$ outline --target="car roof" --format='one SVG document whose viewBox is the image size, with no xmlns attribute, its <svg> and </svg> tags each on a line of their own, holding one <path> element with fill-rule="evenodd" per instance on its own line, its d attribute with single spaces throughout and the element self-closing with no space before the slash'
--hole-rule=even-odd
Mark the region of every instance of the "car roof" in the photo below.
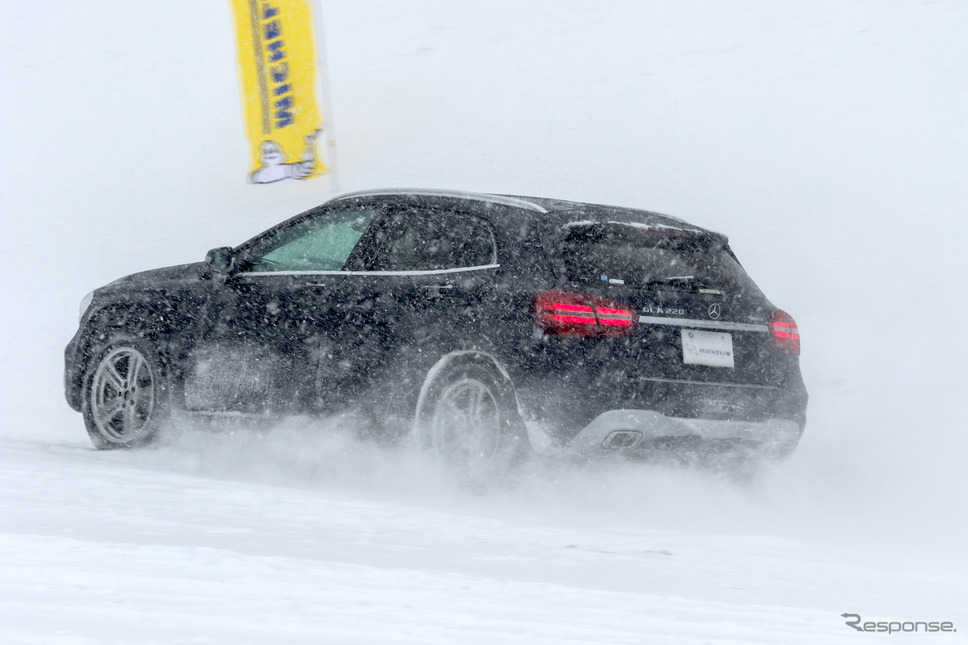
<svg viewBox="0 0 968 645">
<path fill-rule="evenodd" d="M 534 200 L 515 196 L 437 189 L 404 188 L 402 189 L 378 189 L 354 192 L 337 196 L 333 201 L 351 198 L 375 196 L 418 196 L 439 197 L 486 202 L 506 205 L 540 213 L 547 213 L 548 211 Z"/>
<path fill-rule="evenodd" d="M 606 223 L 632 226 L 637 228 L 660 229 L 670 231 L 680 231 L 696 235 L 706 235 L 726 239 L 721 234 L 696 226 L 678 218 L 645 210 L 556 199 L 439 189 L 403 188 L 399 189 L 378 189 L 354 192 L 338 196 L 331 201 L 361 197 L 384 196 L 390 197 L 395 196 L 431 197 L 458 200 L 468 200 L 513 207 L 514 219 L 519 222 L 521 218 L 529 219 L 541 227 L 564 228 L 586 224 Z"/>
</svg>

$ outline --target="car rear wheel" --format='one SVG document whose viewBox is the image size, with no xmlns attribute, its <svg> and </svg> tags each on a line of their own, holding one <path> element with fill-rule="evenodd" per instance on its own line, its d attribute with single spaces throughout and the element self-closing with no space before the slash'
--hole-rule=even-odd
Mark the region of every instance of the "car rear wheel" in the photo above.
<svg viewBox="0 0 968 645">
<path fill-rule="evenodd" d="M 82 411 L 88 432 L 94 445 L 99 449 L 128 448 L 144 444 L 154 437 L 160 424 L 168 415 L 167 393 L 158 356 L 141 339 L 126 335 L 115 335 L 95 351 L 96 361 L 86 377 Z"/>
<path fill-rule="evenodd" d="M 419 437 L 423 445 L 440 457 L 447 464 L 463 469 L 482 470 L 506 465 L 522 454 L 526 446 L 525 432 L 517 410 L 512 386 L 497 370 L 483 361 L 469 361 L 445 367 L 428 383 L 420 404 L 417 417 Z"/>
</svg>

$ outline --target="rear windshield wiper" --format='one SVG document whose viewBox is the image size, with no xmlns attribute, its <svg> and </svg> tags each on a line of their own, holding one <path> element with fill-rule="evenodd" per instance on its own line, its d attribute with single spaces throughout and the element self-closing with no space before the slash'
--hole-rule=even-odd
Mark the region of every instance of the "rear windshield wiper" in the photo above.
<svg viewBox="0 0 968 645">
<path fill-rule="evenodd" d="M 692 274 L 687 276 L 671 276 L 658 279 L 652 279 L 646 282 L 644 287 L 657 286 L 668 286 L 680 288 L 689 288 L 694 287 L 703 293 L 713 293 L 718 294 L 722 291 L 711 287 L 708 283 L 699 280 Z"/>
<path fill-rule="evenodd" d="M 686 276 L 672 276 L 656 279 L 651 279 L 646 282 L 644 286 L 669 285 L 677 286 L 682 285 L 693 285 L 697 283 L 696 277 L 691 275 Z"/>
</svg>

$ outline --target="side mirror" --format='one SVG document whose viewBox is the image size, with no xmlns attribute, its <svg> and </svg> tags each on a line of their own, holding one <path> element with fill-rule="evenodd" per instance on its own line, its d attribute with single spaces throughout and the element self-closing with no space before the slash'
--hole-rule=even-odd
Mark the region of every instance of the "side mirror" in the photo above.
<svg viewBox="0 0 968 645">
<path fill-rule="evenodd" d="M 207 252 L 205 260 L 206 272 L 210 276 L 217 276 L 226 277 L 231 273 L 234 259 L 234 249 L 230 247 L 218 247 Z"/>
</svg>

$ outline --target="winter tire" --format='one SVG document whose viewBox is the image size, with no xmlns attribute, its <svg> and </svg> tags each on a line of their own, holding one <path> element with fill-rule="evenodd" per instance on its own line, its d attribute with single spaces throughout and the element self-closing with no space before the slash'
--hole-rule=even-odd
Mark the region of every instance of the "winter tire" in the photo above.
<svg viewBox="0 0 968 645">
<path fill-rule="evenodd" d="M 517 411 L 513 387 L 489 362 L 482 360 L 467 360 L 447 366 L 433 377 L 422 397 L 417 416 L 418 435 L 422 444 L 448 464 L 461 469 L 484 470 L 506 465 L 524 451 L 526 440 L 523 425 Z"/>
<path fill-rule="evenodd" d="M 134 447 L 145 444 L 154 437 L 161 422 L 167 418 L 169 410 L 167 390 L 158 355 L 142 340 L 131 335 L 113 335 L 91 354 L 96 357 L 85 379 L 82 409 L 87 430 L 95 447 L 102 450 Z"/>
</svg>

